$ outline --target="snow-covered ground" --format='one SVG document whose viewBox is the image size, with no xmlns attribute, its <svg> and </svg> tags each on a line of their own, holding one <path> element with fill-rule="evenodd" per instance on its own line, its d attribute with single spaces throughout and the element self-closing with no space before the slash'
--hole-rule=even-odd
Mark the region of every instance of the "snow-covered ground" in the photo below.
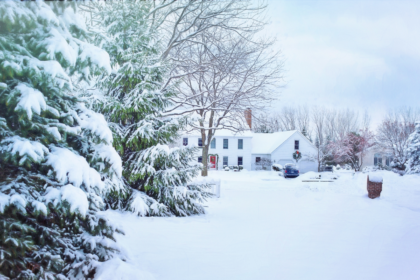
<svg viewBox="0 0 420 280">
<path fill-rule="evenodd" d="M 381 197 L 373 200 L 367 197 L 366 184 L 366 174 L 361 173 L 354 175 L 350 172 L 341 172 L 337 180 L 331 183 L 306 183 L 301 181 L 316 176 L 312 171 L 296 179 L 285 179 L 272 172 L 262 171 L 224 172 L 210 172 L 210 177 L 221 179 L 221 198 L 208 200 L 208 211 L 206 215 L 184 218 L 144 218 L 107 210 L 108 217 L 121 225 L 126 234 L 117 236 L 118 242 L 127 250 L 128 264 L 132 264 L 146 274 L 140 275 L 128 269 L 126 264 L 116 263 L 103 277 L 113 279 L 163 279 L 167 280 L 228 279 L 320 279 L 348 280 L 382 279 L 420 279 L 420 175 L 401 176 L 383 170 L 384 185 Z"/>
</svg>

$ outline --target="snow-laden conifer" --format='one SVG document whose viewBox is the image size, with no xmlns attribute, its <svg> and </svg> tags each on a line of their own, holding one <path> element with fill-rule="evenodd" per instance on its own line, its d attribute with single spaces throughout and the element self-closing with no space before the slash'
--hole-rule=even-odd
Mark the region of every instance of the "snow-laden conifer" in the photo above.
<svg viewBox="0 0 420 280">
<path fill-rule="evenodd" d="M 196 147 L 169 148 L 169 144 L 176 140 L 184 119 L 166 117 L 162 116 L 166 109 L 172 106 L 171 99 L 176 93 L 175 89 L 166 86 L 168 67 L 167 62 L 161 60 L 161 54 L 159 30 L 151 28 L 155 14 L 151 13 L 154 3 L 150 1 L 117 1 L 94 6 L 94 18 L 99 24 L 95 25 L 98 40 L 103 48 L 110 54 L 113 70 L 110 76 L 100 82 L 100 87 L 107 98 L 101 105 L 100 109 L 106 116 L 114 133 L 114 146 L 122 157 L 124 170 L 123 175 L 134 190 L 125 207 L 141 215 L 189 215 L 205 212 L 202 204 L 205 198 L 210 196 L 206 185 L 195 185 L 189 182 L 199 173 L 201 166 L 195 157 Z M 109 203 L 116 205 L 115 200 Z"/>
<path fill-rule="evenodd" d="M 415 122 L 415 130 L 409 137 L 408 141 L 407 156 L 408 160 L 407 162 L 406 173 L 409 174 L 420 173 L 420 121 Z"/>
<path fill-rule="evenodd" d="M 23 2 L 5 1 L 0 4 L 0 210 L 0 277 L 32 279 L 77 279 L 92 277 L 101 263 L 114 257 L 119 250 L 112 236 L 117 229 L 109 224 L 106 218 L 99 215 L 97 211 L 104 208 L 104 193 L 121 188 L 122 162 L 112 145 L 113 137 L 103 116 L 86 108 L 78 95 L 75 83 L 89 80 L 94 76 L 111 70 L 108 53 L 89 43 L 83 20 L 78 17 L 76 4 L 65 2 Z"/>
</svg>

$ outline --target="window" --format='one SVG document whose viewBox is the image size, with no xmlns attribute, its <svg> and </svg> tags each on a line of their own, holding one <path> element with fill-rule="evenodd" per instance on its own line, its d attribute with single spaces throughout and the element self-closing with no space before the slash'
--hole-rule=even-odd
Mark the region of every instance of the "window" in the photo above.
<svg viewBox="0 0 420 280">
<path fill-rule="evenodd" d="M 243 149 L 243 139 L 238 139 L 238 149 Z"/>
<path fill-rule="evenodd" d="M 392 155 L 387 155 L 386 160 L 386 166 L 390 166 L 393 161 L 393 159 Z"/>
<path fill-rule="evenodd" d="M 198 158 L 198 162 L 201 163 L 202 163 L 202 156 L 199 156 Z"/>
<path fill-rule="evenodd" d="M 382 158 L 381 154 L 374 154 L 374 163 L 375 167 L 377 165 L 382 165 Z"/>
<path fill-rule="evenodd" d="M 200 147 L 204 146 L 202 144 L 202 138 L 198 138 L 198 146 Z"/>
<path fill-rule="evenodd" d="M 261 161 L 261 157 L 256 157 L 256 163 L 262 162 Z"/>
<path fill-rule="evenodd" d="M 188 145 L 188 138 L 183 138 L 183 145 L 186 146 Z"/>
<path fill-rule="evenodd" d="M 238 166 L 243 165 L 243 157 L 238 157 Z"/>
<path fill-rule="evenodd" d="M 211 149 L 215 149 L 216 147 L 216 143 L 215 139 L 216 138 L 212 139 L 211 144 Z"/>
<path fill-rule="evenodd" d="M 229 157 L 225 156 L 223 158 L 223 166 L 228 166 L 228 158 Z"/>
<path fill-rule="evenodd" d="M 223 139 L 223 149 L 228 149 L 228 139 Z"/>
<path fill-rule="evenodd" d="M 295 142 L 294 146 L 295 150 L 299 150 L 299 140 L 295 140 Z"/>
</svg>

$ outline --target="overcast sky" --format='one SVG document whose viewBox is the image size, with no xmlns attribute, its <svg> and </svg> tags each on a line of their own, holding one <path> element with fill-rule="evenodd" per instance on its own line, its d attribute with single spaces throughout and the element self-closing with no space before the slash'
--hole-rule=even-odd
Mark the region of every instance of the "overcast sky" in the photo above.
<svg viewBox="0 0 420 280">
<path fill-rule="evenodd" d="M 268 0 L 268 14 L 272 21 L 265 31 L 269 35 L 277 36 L 278 40 L 276 47 L 282 49 L 285 65 L 287 86 L 279 92 L 280 99 L 275 106 L 294 103 L 309 104 L 325 104 L 342 108 L 348 107 L 363 110 L 370 107 L 374 121 L 377 122 L 384 111 L 388 108 L 407 105 L 420 107 L 420 0 L 377 1 L 371 0 L 360 1 L 356 0 Z"/>
</svg>

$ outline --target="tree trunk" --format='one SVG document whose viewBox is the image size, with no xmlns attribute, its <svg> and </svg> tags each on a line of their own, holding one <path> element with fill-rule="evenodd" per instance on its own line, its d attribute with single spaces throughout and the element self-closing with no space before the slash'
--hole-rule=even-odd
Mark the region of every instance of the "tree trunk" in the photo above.
<svg viewBox="0 0 420 280">
<path fill-rule="evenodd" d="M 318 172 L 321 172 L 321 162 L 319 154 L 320 152 L 318 147 L 318 152 L 317 150 L 318 154 Z"/>
<path fill-rule="evenodd" d="M 208 176 L 208 156 L 209 144 L 205 145 L 203 145 L 202 152 L 202 162 L 203 166 L 202 175 L 204 177 Z"/>
</svg>

